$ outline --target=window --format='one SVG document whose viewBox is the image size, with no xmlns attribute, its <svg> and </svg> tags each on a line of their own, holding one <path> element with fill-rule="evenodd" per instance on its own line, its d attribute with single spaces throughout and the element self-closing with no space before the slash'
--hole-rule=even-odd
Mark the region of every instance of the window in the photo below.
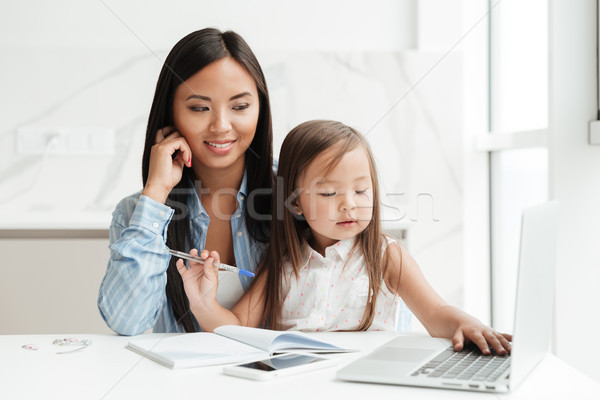
<svg viewBox="0 0 600 400">
<path fill-rule="evenodd" d="M 519 248 L 521 213 L 526 206 L 548 200 L 548 154 L 547 147 L 548 105 L 548 3 L 543 0 L 534 0 L 529 2 L 503 1 L 497 4 L 490 16 L 490 98 L 490 133 L 480 139 L 480 148 L 490 152 L 491 266 L 491 307 L 492 325 L 499 330 L 512 332 Z"/>
</svg>

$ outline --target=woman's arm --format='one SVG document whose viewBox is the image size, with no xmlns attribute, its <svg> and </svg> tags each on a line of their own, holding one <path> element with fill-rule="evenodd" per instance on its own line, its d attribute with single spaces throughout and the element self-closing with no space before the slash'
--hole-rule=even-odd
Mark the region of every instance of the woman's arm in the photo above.
<svg viewBox="0 0 600 400">
<path fill-rule="evenodd" d="M 405 249 L 395 243 L 391 243 L 387 248 L 384 257 L 384 279 L 386 284 L 391 291 L 400 296 L 425 327 L 431 336 L 452 338 L 453 346 L 457 351 L 461 350 L 466 342 L 473 342 L 481 349 L 484 354 L 488 354 L 490 345 L 499 355 L 510 351 L 510 345 L 511 335 L 499 333 L 458 308 L 447 304 L 428 283 L 416 262 Z"/>
<path fill-rule="evenodd" d="M 203 250 L 199 256 L 205 260 L 204 265 L 190 260 L 190 269 L 185 266 L 183 260 L 178 260 L 176 265 L 184 283 L 184 288 L 190 304 L 190 308 L 203 331 L 212 331 L 221 325 L 238 325 L 258 327 L 263 316 L 265 279 L 264 273 L 255 279 L 259 280 L 253 284 L 231 310 L 222 307 L 216 299 L 218 284 L 218 269 L 212 264 L 219 261 L 219 254 L 215 251 L 210 252 Z M 198 254 L 196 249 L 191 249 L 190 254 L 195 256 Z"/>
<path fill-rule="evenodd" d="M 136 335 L 154 327 L 166 302 L 165 288 L 166 282 L 166 272 L 170 257 L 165 251 L 166 229 L 173 212 L 171 208 L 143 196 L 134 195 L 123 199 L 116 207 L 110 229 L 110 257 L 105 275 L 99 288 L 98 305 L 102 317 L 111 329 L 120 335 Z"/>
</svg>

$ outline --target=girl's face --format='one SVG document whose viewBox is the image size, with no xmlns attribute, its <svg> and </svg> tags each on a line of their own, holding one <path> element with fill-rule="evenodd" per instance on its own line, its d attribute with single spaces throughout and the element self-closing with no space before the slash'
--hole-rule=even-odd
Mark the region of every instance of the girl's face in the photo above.
<svg viewBox="0 0 600 400">
<path fill-rule="evenodd" d="M 325 248 L 332 245 L 338 241 L 354 237 L 364 230 L 372 219 L 373 205 L 373 192 L 371 170 L 366 151 L 363 146 L 359 146 L 345 154 L 337 165 L 324 177 L 331 159 L 337 152 L 336 148 L 330 149 L 317 156 L 304 172 L 297 179 L 296 188 L 301 190 L 296 203 L 298 213 L 303 214 L 312 231 L 312 247 L 323 254 Z"/>
<path fill-rule="evenodd" d="M 193 154 L 192 161 L 193 168 L 197 173 L 204 170 L 228 168 L 235 165 L 244 167 L 245 153 L 254 137 L 259 114 L 259 99 L 255 82 L 250 74 L 236 61 L 229 57 L 225 57 L 208 65 L 180 84 L 175 93 L 173 105 L 174 125 L 190 146 Z"/>
</svg>

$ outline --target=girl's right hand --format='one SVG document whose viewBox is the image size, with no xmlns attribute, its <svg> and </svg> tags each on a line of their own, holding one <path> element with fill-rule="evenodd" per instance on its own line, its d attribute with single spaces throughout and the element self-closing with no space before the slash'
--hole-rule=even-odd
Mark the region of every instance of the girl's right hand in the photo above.
<svg viewBox="0 0 600 400">
<path fill-rule="evenodd" d="M 164 204 L 169 194 L 182 178 L 184 165 L 191 168 L 192 164 L 192 154 L 191 149 L 185 138 L 180 135 L 172 125 L 159 130 L 156 135 L 155 145 L 151 148 L 148 177 L 144 188 L 142 194 Z M 175 157 L 172 156 L 177 152 Z"/>
</svg>

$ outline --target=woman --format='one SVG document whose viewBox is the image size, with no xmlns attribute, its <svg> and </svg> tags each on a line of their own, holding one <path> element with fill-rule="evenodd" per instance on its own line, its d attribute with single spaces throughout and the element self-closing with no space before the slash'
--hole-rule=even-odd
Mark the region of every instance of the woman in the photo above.
<svg viewBox="0 0 600 400">
<path fill-rule="evenodd" d="M 210 28 L 191 33 L 176 44 L 166 59 L 158 80 L 147 129 L 142 166 L 144 190 L 122 200 L 115 209 L 110 231 L 111 256 L 99 293 L 98 305 L 102 316 L 110 328 L 122 335 L 137 335 L 153 327 L 155 332 L 190 332 L 200 330 L 192 312 L 173 258 L 166 252 L 167 248 L 188 252 L 192 248 L 210 248 L 220 251 L 223 262 L 253 271 L 257 265 L 268 236 L 268 216 L 270 212 L 270 193 L 273 183 L 272 130 L 269 97 L 262 69 L 247 43 L 233 31 L 223 32 Z M 249 286 L 249 280 L 241 277 L 243 290 Z"/>
</svg>

